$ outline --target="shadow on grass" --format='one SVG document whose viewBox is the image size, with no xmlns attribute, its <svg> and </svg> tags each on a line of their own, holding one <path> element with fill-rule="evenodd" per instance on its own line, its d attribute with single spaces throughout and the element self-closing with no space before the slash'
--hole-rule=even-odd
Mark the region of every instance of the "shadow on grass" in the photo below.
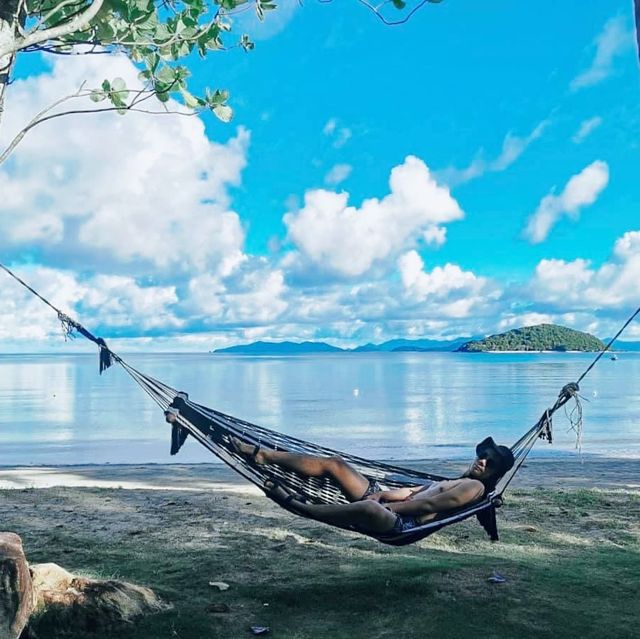
<svg viewBox="0 0 640 639">
<path fill-rule="evenodd" d="M 501 517 L 503 542 L 491 545 L 476 524 L 465 521 L 413 546 L 396 549 L 281 512 L 266 500 L 241 496 L 222 497 L 209 493 L 180 493 L 54 489 L 0 493 L 0 514 L 6 524 L 24 535 L 30 561 L 55 561 L 76 572 L 124 579 L 153 588 L 173 609 L 111 634 L 119 639 L 174 637 L 186 639 L 250 637 L 249 625 L 270 625 L 274 639 L 451 638 L 480 634 L 483 639 L 494 637 L 632 637 L 636 634 L 640 563 L 639 523 L 640 503 L 638 496 L 619 491 L 517 491 Z M 45 626 L 37 627 L 39 639 L 86 637 Z M 505 584 L 490 584 L 487 579 L 495 569 L 508 578 Z M 221 592 L 209 585 L 210 581 L 226 581 L 230 590 Z M 228 612 L 214 613 L 211 604 L 226 604 Z"/>
</svg>

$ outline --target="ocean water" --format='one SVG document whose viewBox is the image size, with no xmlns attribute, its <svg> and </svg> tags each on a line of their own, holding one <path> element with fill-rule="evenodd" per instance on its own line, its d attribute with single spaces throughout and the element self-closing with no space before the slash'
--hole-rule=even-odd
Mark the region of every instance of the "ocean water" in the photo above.
<svg viewBox="0 0 640 639">
<path fill-rule="evenodd" d="M 563 384 L 576 379 L 594 357 L 590 354 L 354 353 L 280 357 L 229 356 L 202 354 L 125 354 L 128 363 L 176 388 L 186 390 L 195 401 L 258 424 L 337 449 L 379 459 L 400 460 L 444 457 L 457 459 L 471 456 L 475 443 L 490 434 L 501 443 L 511 444 L 552 404 Z M 0 355 L 0 465 L 51 464 L 204 462 L 216 460 L 195 442 L 189 440 L 178 456 L 169 457 L 170 432 L 161 411 L 118 365 L 99 376 L 97 355 L 84 354 L 54 355 Z M 616 362 L 605 356 L 582 383 L 584 425 L 583 454 L 640 458 L 640 353 L 620 353 Z M 569 423 L 560 410 L 555 419 L 555 443 L 551 446 L 541 441 L 534 450 L 534 456 L 576 455 L 574 434 L 567 431 Z"/>
</svg>

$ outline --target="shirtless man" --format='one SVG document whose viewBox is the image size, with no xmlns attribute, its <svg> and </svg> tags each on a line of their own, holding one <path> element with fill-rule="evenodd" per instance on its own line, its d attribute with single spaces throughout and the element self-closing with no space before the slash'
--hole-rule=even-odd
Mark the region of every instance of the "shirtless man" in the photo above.
<svg viewBox="0 0 640 639">
<path fill-rule="evenodd" d="M 279 485 L 270 483 L 264 487 L 275 500 L 285 502 L 294 510 L 318 520 L 341 526 L 353 526 L 363 531 L 380 535 L 395 535 L 420 525 L 444 512 L 457 509 L 481 499 L 484 494 L 493 490 L 497 482 L 514 464 L 513 454 L 508 447 L 497 445 L 492 438 L 488 437 L 476 446 L 476 458 L 461 478 L 437 482 L 427 485 L 388 490 L 381 490 L 375 481 L 370 481 L 339 457 L 320 457 L 297 454 L 257 447 L 235 438 L 231 439 L 233 446 L 238 454 L 253 458 L 258 465 L 276 464 L 305 476 L 314 477 L 328 476 L 338 483 L 350 503 L 321 505 L 304 503 Z"/>
</svg>

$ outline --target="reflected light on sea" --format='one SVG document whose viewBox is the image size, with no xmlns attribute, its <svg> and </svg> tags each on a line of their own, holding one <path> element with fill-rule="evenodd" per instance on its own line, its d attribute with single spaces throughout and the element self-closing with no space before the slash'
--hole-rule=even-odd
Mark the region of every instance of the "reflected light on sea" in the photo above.
<svg viewBox="0 0 640 639">
<path fill-rule="evenodd" d="M 134 354 L 124 357 L 130 364 L 180 390 L 187 390 L 193 400 L 249 421 L 333 448 L 380 459 L 409 459 L 439 457 L 468 458 L 475 443 L 490 434 L 499 442 L 512 443 L 552 404 L 563 384 L 577 378 L 594 356 L 582 354 L 349 353 L 286 357 L 260 357 L 201 354 Z M 169 457 L 169 430 L 159 409 L 119 366 L 98 375 L 96 355 L 0 355 L 0 464 L 191 462 L 213 460 L 209 453 L 191 441 L 176 458 Z M 583 383 L 585 423 L 584 453 L 640 457 L 640 354 L 621 353 L 615 362 L 603 358 Z M 537 445 L 534 455 L 572 454 L 574 441 L 565 418 L 559 413 L 555 420 L 555 446 Z"/>
</svg>

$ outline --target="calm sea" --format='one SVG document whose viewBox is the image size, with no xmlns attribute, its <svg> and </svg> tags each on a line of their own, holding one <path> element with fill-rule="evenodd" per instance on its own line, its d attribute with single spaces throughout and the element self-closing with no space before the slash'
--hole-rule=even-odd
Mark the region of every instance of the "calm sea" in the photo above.
<svg viewBox="0 0 640 639">
<path fill-rule="evenodd" d="M 138 369 L 190 393 L 191 399 L 244 419 L 341 450 L 381 459 L 468 458 L 475 443 L 490 433 L 499 442 L 513 443 L 553 401 L 562 385 L 578 377 L 594 356 L 582 354 L 547 354 L 361 353 L 283 357 L 222 356 L 205 354 L 132 354 L 124 358 Z M 195 442 L 188 442 L 177 457 L 169 457 L 169 429 L 159 409 L 119 366 L 98 375 L 97 355 L 0 355 L 0 465 L 29 464 L 150 463 L 213 461 L 212 457 Z M 640 457 L 640 353 L 620 353 L 616 362 L 605 356 L 583 383 L 585 426 L 583 448 L 585 454 Z M 555 419 L 555 445 L 540 442 L 534 451 L 538 455 L 574 455 L 574 440 L 563 414 Z"/>
</svg>

